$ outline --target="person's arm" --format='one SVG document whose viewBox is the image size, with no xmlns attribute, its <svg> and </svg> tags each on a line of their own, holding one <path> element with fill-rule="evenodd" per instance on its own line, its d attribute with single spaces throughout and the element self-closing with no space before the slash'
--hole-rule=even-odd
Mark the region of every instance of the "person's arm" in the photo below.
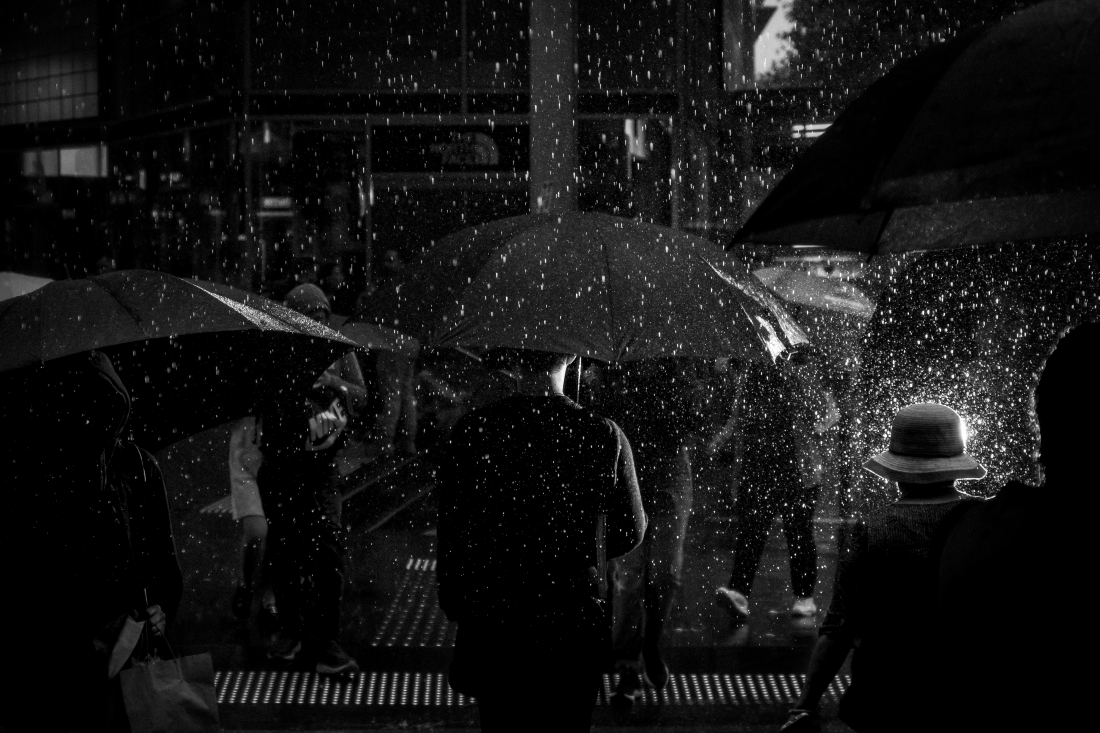
<svg viewBox="0 0 1100 733">
<path fill-rule="evenodd" d="M 737 377 L 734 395 L 728 418 L 722 426 L 705 444 L 707 452 L 712 455 L 718 452 L 736 433 L 739 427 L 741 407 L 744 394 L 745 377 L 743 371 Z"/>
<path fill-rule="evenodd" d="M 853 604 L 858 603 L 858 589 L 866 544 L 866 531 L 863 523 L 856 523 L 839 560 L 834 581 L 833 598 L 819 630 L 819 636 L 808 664 L 806 682 L 796 708 L 790 712 L 792 720 L 802 712 L 816 713 L 820 700 L 843 665 L 854 644 L 854 640 L 857 633 L 857 619 L 853 613 Z"/>
<path fill-rule="evenodd" d="M 639 545 L 644 537 L 647 524 L 647 519 L 643 507 L 635 469 L 631 446 L 623 431 L 612 423 L 618 445 L 616 450 L 614 482 L 608 504 L 606 531 L 606 553 L 608 558 L 618 557 L 626 554 Z"/>
<path fill-rule="evenodd" d="M 318 379 L 314 386 L 325 386 L 343 391 L 347 396 L 349 410 L 353 416 L 357 416 L 361 410 L 366 408 L 368 401 L 368 394 L 364 376 L 355 353 L 349 352 L 325 371 Z"/>
<path fill-rule="evenodd" d="M 801 710 L 815 711 L 828 687 L 843 665 L 852 647 L 849 640 L 844 636 L 823 635 L 818 637 L 807 667 L 807 679 L 796 709 Z"/>
</svg>

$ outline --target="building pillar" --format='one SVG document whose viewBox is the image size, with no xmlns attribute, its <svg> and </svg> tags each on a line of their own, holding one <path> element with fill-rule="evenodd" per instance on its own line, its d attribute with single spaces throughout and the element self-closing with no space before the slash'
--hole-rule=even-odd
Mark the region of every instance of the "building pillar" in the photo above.
<svg viewBox="0 0 1100 733">
<path fill-rule="evenodd" d="M 576 120 L 576 30 L 573 0 L 531 0 L 529 20 L 531 105 L 529 133 L 530 147 L 529 189 L 531 212 L 538 213 L 573 211 L 577 206 L 577 143 Z"/>
</svg>

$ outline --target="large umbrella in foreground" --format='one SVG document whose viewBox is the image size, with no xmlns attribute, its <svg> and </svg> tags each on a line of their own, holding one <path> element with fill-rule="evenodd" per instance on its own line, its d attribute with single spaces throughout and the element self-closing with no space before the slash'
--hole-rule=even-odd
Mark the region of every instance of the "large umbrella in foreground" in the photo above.
<svg viewBox="0 0 1100 733">
<path fill-rule="evenodd" d="M 407 269 L 403 279 L 379 293 L 355 319 L 381 323 L 417 337 L 427 347 L 512 347 L 576 354 L 609 362 L 667 356 L 774 358 L 807 340 L 775 299 L 747 277 L 722 271 L 711 265 L 725 254 L 706 240 L 671 229 L 602 214 L 573 214 L 517 216 L 463 230 L 442 240 Z"/>
<path fill-rule="evenodd" d="M 868 253 L 950 248 L 999 241 L 1072 236 L 1100 232 L 1100 96 L 1100 3 L 1095 0 L 1056 0 L 1031 7 L 988 27 L 967 32 L 901 63 L 857 98 L 795 164 L 734 237 L 732 243 L 807 244 Z"/>
<path fill-rule="evenodd" d="M 281 392 L 288 394 L 304 391 L 329 364 L 355 346 L 351 341 L 309 319 L 263 298 L 222 286 L 148 271 L 128 270 L 77 280 L 55 281 L 32 293 L 0 303 L 0 370 L 6 378 L 48 361 L 94 349 L 107 353 L 132 397 L 131 428 L 138 442 L 152 451 L 201 430 L 253 412 L 262 399 Z"/>
</svg>

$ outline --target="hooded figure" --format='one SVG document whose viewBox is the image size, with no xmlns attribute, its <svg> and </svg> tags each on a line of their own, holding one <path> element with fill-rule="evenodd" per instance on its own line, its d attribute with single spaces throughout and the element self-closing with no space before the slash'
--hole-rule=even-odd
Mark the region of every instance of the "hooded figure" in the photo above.
<svg viewBox="0 0 1100 733">
<path fill-rule="evenodd" d="M 163 480 L 153 455 L 122 439 L 130 410 L 130 397 L 106 355 L 89 351 L 5 376 L 5 422 L 12 430 L 2 455 L 4 475 L 8 476 L 3 553 L 10 585 L 4 612 L 18 674 L 5 689 L 10 698 L 2 703 L 8 730 L 20 730 L 28 717 L 50 710 L 50 719 L 33 721 L 56 730 L 126 729 L 119 684 L 108 678 L 103 648 L 124 616 L 175 615 L 182 591 L 182 578 L 176 558 Z M 63 669 L 67 677 L 65 705 L 57 705 L 52 686 L 42 684 Z"/>
</svg>

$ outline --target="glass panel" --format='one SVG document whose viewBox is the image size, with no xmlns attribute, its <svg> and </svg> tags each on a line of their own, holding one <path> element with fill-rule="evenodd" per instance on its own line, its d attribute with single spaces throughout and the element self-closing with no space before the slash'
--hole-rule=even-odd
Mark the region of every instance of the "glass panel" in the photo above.
<svg viewBox="0 0 1100 733">
<path fill-rule="evenodd" d="M 585 89 L 671 89 L 675 87 L 676 62 L 675 45 L 675 3 L 670 0 L 613 0 L 609 2 L 579 2 L 576 7 L 578 32 L 577 47 L 580 88 Z"/>
<path fill-rule="evenodd" d="M 529 7 L 526 1 L 496 2 L 492 0 L 468 0 L 467 13 L 469 61 L 468 70 L 468 85 L 473 88 L 524 89 L 528 83 L 528 66 L 530 47 L 528 36 Z"/>
</svg>

